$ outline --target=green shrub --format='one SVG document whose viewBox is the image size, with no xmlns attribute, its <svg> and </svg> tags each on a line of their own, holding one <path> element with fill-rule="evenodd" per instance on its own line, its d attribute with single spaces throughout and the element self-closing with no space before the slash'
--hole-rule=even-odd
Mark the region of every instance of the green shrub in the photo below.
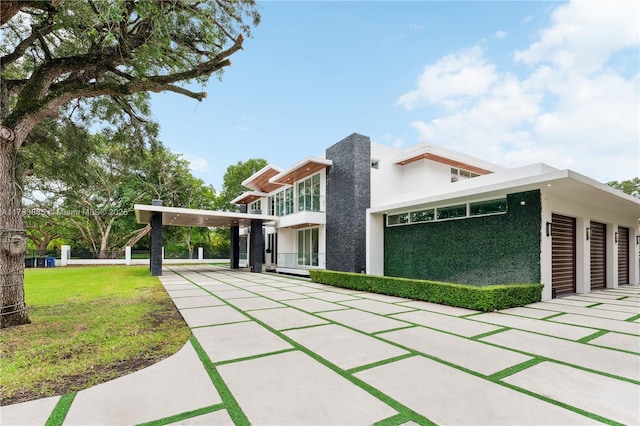
<svg viewBox="0 0 640 426">
<path fill-rule="evenodd" d="M 414 279 L 387 277 L 323 270 L 311 270 L 310 275 L 314 282 L 345 288 L 365 291 L 459 307 L 487 312 L 519 306 L 541 301 L 543 284 L 506 284 L 483 286 L 475 286 Z"/>
</svg>

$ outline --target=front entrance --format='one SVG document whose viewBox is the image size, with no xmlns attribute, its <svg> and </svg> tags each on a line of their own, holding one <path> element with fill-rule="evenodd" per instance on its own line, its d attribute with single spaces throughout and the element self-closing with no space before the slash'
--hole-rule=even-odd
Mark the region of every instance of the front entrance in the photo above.
<svg viewBox="0 0 640 426">
<path fill-rule="evenodd" d="M 575 293 L 576 289 L 576 222 L 575 218 L 565 216 L 557 214 L 552 214 L 552 226 L 551 230 L 552 240 L 552 288 L 557 295 Z"/>
<path fill-rule="evenodd" d="M 629 258 L 630 254 L 629 243 L 629 228 L 623 227 L 618 227 L 618 284 L 621 285 L 625 284 L 629 284 Z"/>
<path fill-rule="evenodd" d="M 606 288 L 606 224 L 590 221 L 590 262 L 591 290 L 602 289 Z"/>
</svg>

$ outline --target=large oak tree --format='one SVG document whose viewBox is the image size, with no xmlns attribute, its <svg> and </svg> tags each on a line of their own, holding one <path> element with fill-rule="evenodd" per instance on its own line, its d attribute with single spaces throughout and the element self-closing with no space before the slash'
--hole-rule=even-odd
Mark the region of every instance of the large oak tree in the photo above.
<svg viewBox="0 0 640 426">
<path fill-rule="evenodd" d="M 73 102 L 80 105 L 83 99 L 108 96 L 132 116 L 136 116 L 134 96 L 146 92 L 171 91 L 202 101 L 207 93 L 189 90 L 184 83 L 196 81 L 204 84 L 212 74 L 220 74 L 231 62 L 229 57 L 242 48 L 244 34 L 249 34 L 251 27 L 260 21 L 254 0 L 44 0 L 40 1 L 2 1 L 0 5 L 0 303 L 0 327 L 28 323 L 28 318 L 24 301 L 23 273 L 26 244 L 22 211 L 22 177 L 25 171 L 20 159 L 21 146 L 29 142 L 32 131 L 43 119 L 59 117 L 61 109 Z"/>
</svg>

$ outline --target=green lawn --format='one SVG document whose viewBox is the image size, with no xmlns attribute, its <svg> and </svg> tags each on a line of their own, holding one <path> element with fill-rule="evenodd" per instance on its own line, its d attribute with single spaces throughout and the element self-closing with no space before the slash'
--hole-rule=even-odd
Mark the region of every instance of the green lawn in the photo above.
<svg viewBox="0 0 640 426">
<path fill-rule="evenodd" d="M 0 330 L 0 401 L 2 405 L 79 390 L 139 369 L 154 363 L 174 353 L 184 345 L 190 336 L 190 331 L 157 278 L 149 276 L 148 267 L 98 267 L 26 269 L 25 274 L 26 299 L 32 324 Z"/>
</svg>

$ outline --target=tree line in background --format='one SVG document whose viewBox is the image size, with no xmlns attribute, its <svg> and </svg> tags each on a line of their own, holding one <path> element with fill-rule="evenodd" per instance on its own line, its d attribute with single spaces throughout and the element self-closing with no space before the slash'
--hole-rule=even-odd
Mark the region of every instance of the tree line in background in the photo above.
<svg viewBox="0 0 640 426">
<path fill-rule="evenodd" d="M 24 211 L 29 249 L 37 256 L 57 254 L 62 244 L 71 244 L 74 256 L 104 259 L 123 257 L 126 245 L 139 250 L 148 250 L 150 226 L 137 224 L 133 207 L 136 204 L 150 204 L 153 199 L 162 200 L 164 206 L 233 211 L 236 207 L 229 202 L 243 191 L 241 181 L 266 165 L 264 159 L 252 159 L 228 167 L 220 193 L 192 174 L 188 162 L 179 154 L 173 153 L 158 140 L 158 124 L 147 117 L 138 116 L 134 122 L 127 122 L 111 99 L 94 99 L 89 107 L 91 120 L 47 120 L 40 123 L 34 135 L 41 140 L 24 145 L 23 158 L 29 170 L 24 182 Z M 203 247 L 208 257 L 229 258 L 229 231 L 224 229 L 211 229 L 199 227 L 166 227 L 163 237 L 166 257 L 193 258 L 196 247 Z M 139 111 L 148 111 L 148 105 L 145 99 L 138 99 Z"/>
</svg>

